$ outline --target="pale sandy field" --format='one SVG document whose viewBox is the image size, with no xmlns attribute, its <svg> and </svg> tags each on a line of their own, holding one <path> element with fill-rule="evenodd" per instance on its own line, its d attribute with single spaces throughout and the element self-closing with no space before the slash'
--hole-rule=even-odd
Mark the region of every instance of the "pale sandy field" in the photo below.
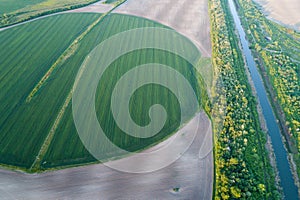
<svg viewBox="0 0 300 200">
<path fill-rule="evenodd" d="M 207 0 L 128 0 L 124 4 L 117 8 L 114 12 L 119 13 L 126 14 L 143 17 L 149 19 L 159 22 L 172 28 L 190 39 L 197 46 L 204 57 L 211 57 L 210 25 L 208 11 L 208 5 Z"/>
<path fill-rule="evenodd" d="M 263 9 L 268 17 L 276 21 L 289 26 L 299 31 L 300 31 L 300 0 L 254 0 L 261 5 L 262 5 Z"/>
<path fill-rule="evenodd" d="M 101 13 L 105 13 L 112 9 L 113 7 L 113 5 L 111 4 L 104 4 L 105 0 L 101 0 L 101 1 L 95 3 L 88 6 L 72 10 L 66 12 L 73 12 L 71 13 L 78 12 L 84 12 Z"/>
</svg>

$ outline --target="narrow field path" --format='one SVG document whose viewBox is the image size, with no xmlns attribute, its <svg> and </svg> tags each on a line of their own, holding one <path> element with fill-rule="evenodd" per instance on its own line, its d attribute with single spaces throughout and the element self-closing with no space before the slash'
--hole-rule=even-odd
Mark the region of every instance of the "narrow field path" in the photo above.
<svg viewBox="0 0 300 200">
<path fill-rule="evenodd" d="M 54 70 L 56 68 L 61 65 L 76 52 L 80 42 L 97 24 L 116 8 L 120 5 L 127 0 L 124 0 L 118 4 L 114 6 L 107 12 L 103 14 L 98 18 L 89 26 L 87 28 L 84 32 L 77 37 L 65 51 L 56 61 L 49 69 L 42 78 L 37 84 L 27 97 L 26 102 L 30 102 L 30 101 L 51 75 L 51 74 Z M 57 116 L 44 142 L 41 147 L 39 152 L 30 168 L 30 171 L 35 171 L 39 169 L 41 162 L 49 147 L 51 143 L 57 128 L 72 98 L 73 92 L 73 88 L 72 88 L 68 95 Z"/>
</svg>

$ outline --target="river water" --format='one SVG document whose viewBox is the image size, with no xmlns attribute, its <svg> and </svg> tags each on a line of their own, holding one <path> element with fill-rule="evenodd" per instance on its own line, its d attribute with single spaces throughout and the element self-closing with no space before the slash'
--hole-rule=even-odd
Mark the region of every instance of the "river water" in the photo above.
<svg viewBox="0 0 300 200">
<path fill-rule="evenodd" d="M 268 134 L 270 135 L 273 146 L 276 159 L 276 163 L 279 174 L 280 180 L 280 184 L 283 189 L 284 196 L 286 200 L 298 199 L 298 190 L 295 184 L 291 169 L 287 157 L 287 152 L 284 146 L 281 136 L 280 130 L 273 111 L 269 101 L 268 100 L 268 96 L 261 77 L 258 71 L 253 57 L 243 28 L 235 7 L 233 0 L 229 0 L 229 4 L 234 21 L 239 34 L 240 42 L 241 40 L 243 54 L 245 55 L 248 67 L 256 90 L 258 99 L 262 108 L 262 112 L 265 119 L 268 130 Z"/>
</svg>

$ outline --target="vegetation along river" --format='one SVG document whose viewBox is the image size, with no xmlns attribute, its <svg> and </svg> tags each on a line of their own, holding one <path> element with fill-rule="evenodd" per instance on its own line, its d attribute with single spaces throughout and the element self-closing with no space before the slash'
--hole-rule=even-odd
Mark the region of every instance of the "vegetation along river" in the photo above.
<svg viewBox="0 0 300 200">
<path fill-rule="evenodd" d="M 282 140 L 280 130 L 278 125 L 273 111 L 269 101 L 268 100 L 267 93 L 260 75 L 256 67 L 255 62 L 250 50 L 248 42 L 246 39 L 244 30 L 241 24 L 240 19 L 237 13 L 233 0 L 229 0 L 230 9 L 241 41 L 243 54 L 245 55 L 247 63 L 257 94 L 258 99 L 262 108 L 262 112 L 265 119 L 268 130 L 269 135 L 270 135 L 276 158 L 276 163 L 279 174 L 280 182 L 281 187 L 282 187 L 285 199 L 297 199 L 298 195 L 298 190 L 295 184 L 291 169 L 288 161 L 286 148 L 285 150 L 284 145 Z"/>
</svg>

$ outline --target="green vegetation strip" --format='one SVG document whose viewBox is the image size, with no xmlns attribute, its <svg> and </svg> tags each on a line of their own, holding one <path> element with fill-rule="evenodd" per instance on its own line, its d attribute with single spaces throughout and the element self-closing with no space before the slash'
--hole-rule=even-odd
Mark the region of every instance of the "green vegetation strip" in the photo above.
<svg viewBox="0 0 300 200">
<path fill-rule="evenodd" d="M 280 199 L 280 194 L 276 191 L 274 173 L 269 161 L 267 151 L 265 148 L 266 136 L 262 131 L 260 127 L 259 118 L 256 108 L 257 108 L 256 101 L 252 94 L 252 91 L 247 79 L 245 65 L 241 51 L 239 48 L 239 41 L 235 31 L 234 23 L 229 8 L 228 2 L 224 0 L 210 0 L 209 4 L 211 23 L 211 29 L 213 49 L 213 64 L 215 68 L 217 79 L 224 86 L 217 91 L 213 91 L 218 95 L 222 95 L 218 104 L 216 111 L 218 116 L 222 116 L 221 111 L 225 113 L 223 126 L 219 127 L 214 127 L 215 137 L 214 139 L 215 145 L 214 153 L 215 157 L 215 199 Z M 223 121 L 217 117 L 215 121 L 219 123 Z"/>
<path fill-rule="evenodd" d="M 47 151 L 52 140 L 56 130 L 65 112 L 65 111 L 69 104 L 72 98 L 72 92 L 70 92 L 57 117 L 54 122 L 54 123 L 49 132 L 39 152 L 37 156 L 29 170 L 31 172 L 40 170 L 39 169 L 39 167 L 43 158 L 43 157 Z"/>
<path fill-rule="evenodd" d="M 127 0 L 121 0 L 123 1 L 118 1 L 113 9 L 112 9 L 108 12 L 102 15 L 89 26 L 88 27 L 82 34 L 77 37 L 74 41 L 58 59 L 50 68 L 48 71 L 41 80 L 35 87 L 27 98 L 26 102 L 30 102 L 32 98 L 38 91 L 46 81 L 49 77 L 53 71 L 58 65 L 62 65 L 62 63 L 72 56 L 76 51 L 78 47 L 78 43 L 95 27 L 98 23 L 114 9 Z M 39 168 L 42 160 L 50 145 L 56 130 L 72 98 L 73 91 L 71 89 L 57 117 L 42 146 L 31 167 L 30 166 L 30 171 L 37 171 Z"/>
<path fill-rule="evenodd" d="M 40 90 L 40 96 L 38 95 L 29 103 L 25 103 L 26 97 L 49 68 L 73 41 L 96 19 L 101 15 L 98 14 L 64 14 L 43 19 L 17 27 L 0 32 L 0 57 L 5 58 L 0 64 L 0 99 L 1 103 L 0 108 L 0 163 L 27 168 L 31 166 L 43 143 L 63 103 L 67 96 L 72 79 L 70 75 L 78 73 L 72 66 L 55 72 L 56 76 L 50 79 L 51 84 L 47 85 L 44 91 Z M 53 81 L 59 79 L 59 82 Z"/>
<path fill-rule="evenodd" d="M 22 22 L 41 16 L 48 15 L 59 12 L 74 9 L 85 6 L 98 1 L 100 0 L 28 0 L 24 1 L 14 0 L 0 0 L 0 27 L 4 27 L 8 26 Z"/>
<path fill-rule="evenodd" d="M 281 26 L 267 19 L 259 9 L 255 3 L 242 0 L 237 1 L 239 8 L 239 13 L 241 16 L 243 26 L 248 29 L 247 34 L 248 39 L 251 43 L 252 50 L 257 59 L 258 66 L 260 66 L 260 71 L 265 80 L 265 84 L 271 97 L 274 109 L 280 122 L 281 127 L 288 141 L 289 149 L 294 155 L 294 160 L 296 161 L 298 177 L 300 174 L 300 40 L 299 36 L 300 34 L 293 30 Z"/>
<path fill-rule="evenodd" d="M 31 100 L 34 96 L 47 80 L 51 75 L 51 74 L 57 67 L 62 65 L 62 63 L 63 63 L 75 53 L 78 47 L 78 43 L 98 24 L 102 19 L 110 13 L 112 12 L 112 10 L 119 6 L 121 4 L 127 0 L 122 0 L 124 1 L 118 1 L 118 2 L 115 6 L 115 7 L 108 12 L 102 15 L 91 24 L 83 33 L 79 35 L 67 49 L 63 53 L 49 69 L 39 82 L 30 93 L 26 99 L 26 102 L 30 102 Z"/>
</svg>

